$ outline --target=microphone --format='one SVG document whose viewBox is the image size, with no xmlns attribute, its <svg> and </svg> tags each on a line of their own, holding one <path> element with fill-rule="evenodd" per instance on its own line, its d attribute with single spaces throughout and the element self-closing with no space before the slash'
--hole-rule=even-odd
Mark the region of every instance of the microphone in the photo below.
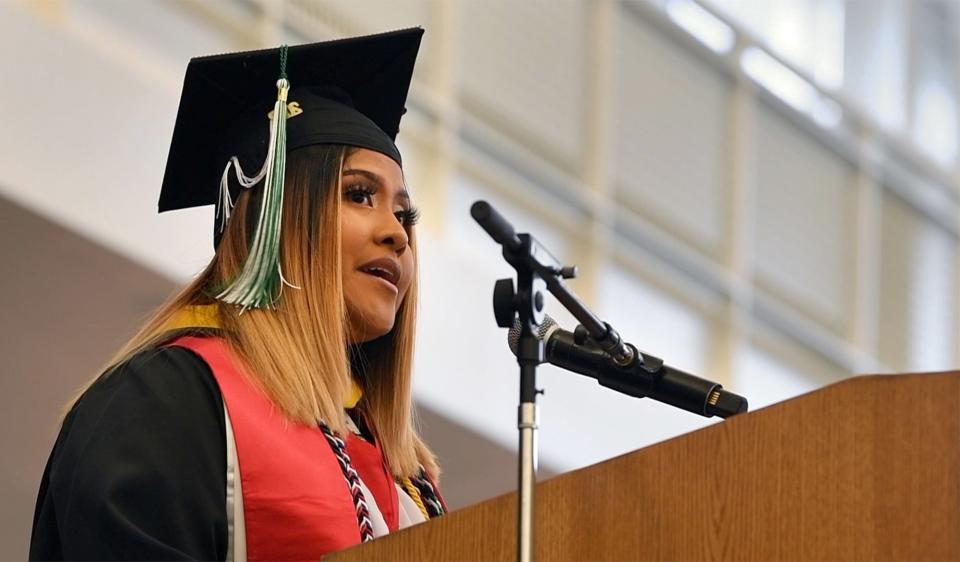
<svg viewBox="0 0 960 562">
<path fill-rule="evenodd" d="M 470 209 L 471 215 L 492 238 L 498 243 L 513 251 L 518 250 L 522 244 L 521 240 L 516 234 L 512 225 L 487 202 L 482 200 L 474 202 Z"/>
<path fill-rule="evenodd" d="M 705 417 L 718 416 L 724 418 L 747 411 L 748 405 L 746 398 L 724 390 L 720 384 L 703 379 L 667 365 L 660 359 L 640 352 L 631 344 L 626 344 L 634 349 L 634 360 L 626 366 L 621 366 L 579 327 L 576 333 L 563 330 L 553 319 L 545 314 L 543 323 L 536 329 L 535 336 L 544 342 L 546 361 L 559 367 L 596 379 L 601 385 L 638 398 L 647 397 Z M 516 319 L 508 334 L 508 343 L 512 352 L 516 355 L 520 334 L 520 320 Z"/>
</svg>

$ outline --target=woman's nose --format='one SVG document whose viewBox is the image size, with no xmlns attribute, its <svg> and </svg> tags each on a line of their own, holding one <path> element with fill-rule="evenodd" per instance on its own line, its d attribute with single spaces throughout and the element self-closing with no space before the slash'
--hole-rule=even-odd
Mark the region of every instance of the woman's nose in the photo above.
<svg viewBox="0 0 960 562">
<path fill-rule="evenodd" d="M 394 213 L 384 213 L 383 218 L 380 222 L 380 231 L 378 235 L 378 243 L 389 246 L 394 250 L 399 252 L 406 248 L 409 242 L 409 237 L 405 228 L 400 219 L 399 220 Z"/>
</svg>

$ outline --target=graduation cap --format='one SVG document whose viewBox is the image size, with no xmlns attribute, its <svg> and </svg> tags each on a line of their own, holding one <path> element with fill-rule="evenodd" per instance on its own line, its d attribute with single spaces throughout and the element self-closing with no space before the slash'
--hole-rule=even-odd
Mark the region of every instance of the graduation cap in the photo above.
<svg viewBox="0 0 960 562">
<path fill-rule="evenodd" d="M 280 218 L 286 155 L 290 150 L 317 144 L 337 144 L 372 149 L 402 163 L 395 143 L 423 30 L 415 28 L 374 35 L 272 49 L 193 58 L 188 65 L 159 201 L 159 212 L 217 203 L 215 241 L 225 225 L 239 189 L 264 189 L 263 202 L 248 256 L 238 276 L 216 298 L 248 308 L 270 307 L 279 297 L 284 281 L 279 264 Z"/>
</svg>

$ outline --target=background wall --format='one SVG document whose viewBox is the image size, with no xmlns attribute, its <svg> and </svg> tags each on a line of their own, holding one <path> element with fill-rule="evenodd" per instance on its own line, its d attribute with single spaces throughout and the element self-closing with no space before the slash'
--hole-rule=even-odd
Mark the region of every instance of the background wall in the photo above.
<svg viewBox="0 0 960 562">
<path fill-rule="evenodd" d="M 958 159 L 960 18 L 956 2 L 806 0 L 802 1 L 478 1 L 9 0 L 0 5 L 0 173 L 0 257 L 7 266 L 0 293 L 5 315 L 0 327 L 3 475 L 0 558 L 23 558 L 39 476 L 56 432 L 58 408 L 169 292 L 198 272 L 211 255 L 209 207 L 157 216 L 155 204 L 188 57 L 423 25 L 427 32 L 400 138 L 413 194 L 423 212 L 423 297 L 416 389 L 427 435 L 445 460 L 447 494 L 458 507 L 510 490 L 514 476 L 516 369 L 489 307 L 493 281 L 511 274 L 491 240 L 468 218 L 469 204 L 482 197 L 583 274 L 570 284 L 594 310 L 640 348 L 748 397 L 754 409 L 862 372 L 945 370 L 960 366 L 960 163 Z M 591 464 L 712 422 L 655 403 L 614 394 L 586 379 L 544 367 L 540 456 L 547 475 Z M 547 310 L 569 330 L 576 324 L 552 301 Z"/>
</svg>

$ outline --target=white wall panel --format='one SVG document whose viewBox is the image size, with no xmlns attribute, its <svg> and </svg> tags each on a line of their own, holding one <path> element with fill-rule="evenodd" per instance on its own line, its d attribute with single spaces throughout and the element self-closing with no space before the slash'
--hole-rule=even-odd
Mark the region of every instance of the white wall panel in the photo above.
<svg viewBox="0 0 960 562">
<path fill-rule="evenodd" d="M 735 375 L 731 386 L 732 390 L 747 397 L 752 411 L 807 393 L 842 379 L 847 374 L 840 371 L 803 347 L 761 326 L 757 327 L 765 332 L 743 344 L 737 349 Z"/>
<path fill-rule="evenodd" d="M 486 232 L 473 220 L 469 213 L 470 207 L 476 200 L 486 200 L 512 224 L 518 233 L 529 232 L 560 260 L 572 260 L 567 233 L 516 201 L 486 186 L 480 181 L 466 174 L 461 174 L 449 185 L 443 212 L 447 219 L 446 236 L 454 240 L 479 249 L 474 259 L 489 260 L 495 264 L 506 264 L 500 255 L 499 248 Z M 507 272 L 514 272 L 512 268 L 505 266 Z"/>
<path fill-rule="evenodd" d="M 880 359 L 896 370 L 943 370 L 956 367 L 957 329 L 958 290 L 955 285 L 957 262 L 956 240 L 935 226 L 926 221 L 914 210 L 898 198 L 889 195 L 884 198 L 882 210 L 881 259 L 879 317 Z"/>
<path fill-rule="evenodd" d="M 652 220 L 707 251 L 720 248 L 729 175 L 730 101 L 732 86 L 730 80 L 715 68 L 664 37 L 662 33 L 636 18 L 621 18 L 620 44 L 616 50 L 616 75 L 619 82 L 618 103 L 616 108 L 617 148 L 614 165 L 618 199 Z"/>
<path fill-rule="evenodd" d="M 581 160 L 583 129 L 582 101 L 586 86 L 583 82 L 588 45 L 585 33 L 589 3 L 570 0 L 515 2 L 500 0 L 460 2 L 462 29 L 460 36 L 462 96 L 465 108 L 481 115 L 524 141 L 531 142 L 547 152 L 557 164 L 575 173 Z"/>
<path fill-rule="evenodd" d="M 170 60 L 176 69 L 176 74 L 182 79 L 189 59 L 193 57 L 223 53 L 241 48 L 241 36 L 228 32 L 226 25 L 212 28 L 196 15 L 205 10 L 221 14 L 225 22 L 235 19 L 249 22 L 256 12 L 249 6 L 245 9 L 241 3 L 228 0 L 205 0 L 202 4 L 186 2 L 173 3 L 166 0 L 85 0 L 79 1 L 50 2 L 62 4 L 68 13 L 67 17 L 76 21 L 87 16 L 95 17 L 109 26 L 101 30 L 103 40 L 115 42 L 111 49 L 122 53 L 128 45 L 126 41 L 149 45 L 156 49 L 156 53 Z M 141 59 L 140 66 L 150 66 L 154 61 Z"/>
<path fill-rule="evenodd" d="M 78 7 L 65 27 L 58 28 L 11 3 L 0 2 L 0 66 L 14 79 L 0 81 L 0 146 L 1 194 L 125 256 L 181 281 L 198 272 L 212 255 L 212 206 L 157 215 L 157 203 L 178 102 L 179 80 L 170 80 L 171 64 L 181 77 L 187 62 L 171 63 L 149 44 L 131 43 L 112 34 L 109 25 Z M 205 47 L 223 45 L 211 39 Z"/>
<path fill-rule="evenodd" d="M 614 264 L 606 264 L 599 278 L 599 302 L 597 308 L 598 314 L 616 328 L 623 338 L 637 346 L 640 350 L 662 358 L 672 366 L 710 378 L 709 367 L 706 353 L 710 346 L 711 326 L 703 313 L 672 298 L 667 294 L 640 280 L 634 273 Z"/>
<path fill-rule="evenodd" d="M 843 336 L 850 321 L 853 285 L 854 217 L 853 169 L 837 154 L 769 108 L 763 106 L 758 109 L 757 129 L 757 179 L 756 268 L 760 283 L 789 304 L 822 322 L 835 332 Z"/>
<path fill-rule="evenodd" d="M 349 36 L 370 34 L 411 27 L 424 27 L 426 31 L 420 51 L 424 56 L 419 57 L 417 63 L 416 78 L 421 81 L 431 72 L 437 48 L 433 43 L 438 34 L 433 28 L 436 24 L 432 19 L 432 2 L 425 0 L 326 0 L 319 2 L 312 0 L 291 0 L 288 9 L 295 17 L 312 18 L 323 22 L 332 29 L 336 30 L 337 36 Z M 309 41 L 320 41 L 330 37 L 309 37 Z"/>
<path fill-rule="evenodd" d="M 327 0 L 320 2 L 305 0 L 292 0 L 290 3 L 321 19 L 328 21 L 347 35 L 359 33 L 371 33 L 404 27 L 427 26 L 429 22 L 431 2 L 424 0 L 365 0 L 361 1 L 337 0 Z"/>
</svg>

